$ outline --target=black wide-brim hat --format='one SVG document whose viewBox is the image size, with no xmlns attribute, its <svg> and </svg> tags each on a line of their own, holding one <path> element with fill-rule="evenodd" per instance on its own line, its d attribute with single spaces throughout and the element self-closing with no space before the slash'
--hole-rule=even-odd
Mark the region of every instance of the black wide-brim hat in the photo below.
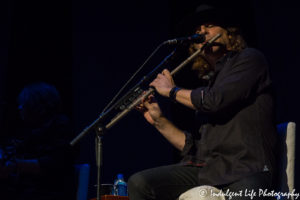
<svg viewBox="0 0 300 200">
<path fill-rule="evenodd" d="M 214 7 L 210 5 L 204 4 L 197 6 L 194 12 L 184 17 L 177 25 L 175 29 L 176 33 L 176 35 L 181 36 L 189 35 L 194 34 L 197 27 L 206 23 L 210 23 L 211 22 L 217 25 L 225 28 L 230 27 L 234 27 L 238 28 L 242 31 L 244 27 L 243 26 L 243 21 L 239 12 L 236 10 L 232 8 L 224 7 Z"/>
</svg>

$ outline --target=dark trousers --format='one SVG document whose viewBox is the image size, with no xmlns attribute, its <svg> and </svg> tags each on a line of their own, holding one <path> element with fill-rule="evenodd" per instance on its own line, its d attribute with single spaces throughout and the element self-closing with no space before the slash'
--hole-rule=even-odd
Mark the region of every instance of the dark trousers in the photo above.
<svg viewBox="0 0 300 200">
<path fill-rule="evenodd" d="M 194 187 L 202 185 L 198 180 L 198 173 L 201 168 L 199 167 L 188 166 L 178 165 L 167 165 L 169 166 L 164 166 L 150 169 L 139 172 L 130 177 L 128 181 L 128 188 L 129 196 L 130 200 L 174 200 L 180 196 L 184 192 Z M 257 194 L 251 196 L 249 192 L 253 191 L 257 191 L 257 193 L 259 189 L 271 189 L 271 179 L 268 172 L 263 173 L 258 173 L 252 176 L 246 177 L 246 178 L 231 184 L 219 186 L 215 186 L 224 191 L 228 190 L 232 192 L 238 193 L 238 195 L 232 196 L 231 200 L 240 200 L 245 199 L 250 200 L 252 197 L 252 200 L 265 199 Z M 244 196 L 246 188 L 248 192 Z M 226 195 L 225 199 L 229 199 Z"/>
</svg>

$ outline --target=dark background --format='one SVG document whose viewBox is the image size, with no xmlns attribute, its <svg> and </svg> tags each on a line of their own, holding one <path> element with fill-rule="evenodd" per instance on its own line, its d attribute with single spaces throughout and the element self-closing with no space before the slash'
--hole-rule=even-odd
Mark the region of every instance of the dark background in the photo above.
<svg viewBox="0 0 300 200">
<path fill-rule="evenodd" d="M 1 1 L 1 9 L 0 66 L 0 135 L 10 134 L 18 122 L 16 107 L 16 96 L 26 84 L 38 81 L 44 81 L 55 85 L 60 92 L 63 99 L 65 111 L 72 119 L 75 135 L 97 118 L 101 111 L 114 95 L 160 43 L 175 36 L 174 30 L 177 23 L 182 17 L 193 10 L 197 4 L 205 3 L 205 1 L 165 1 L 161 0 L 139 1 L 54 0 L 50 1 L 28 0 Z M 277 122 L 293 121 L 300 125 L 298 86 L 300 82 L 298 75 L 300 66 L 297 51 L 299 43 L 298 29 L 299 9 L 295 1 L 287 0 L 254 0 L 232 1 L 209 1 L 216 5 L 230 6 L 236 9 L 237 13 L 242 13 L 241 22 L 247 24 L 247 35 L 250 45 L 260 49 L 267 56 L 277 94 Z M 141 115 L 133 110 L 104 136 L 102 183 L 111 183 L 118 172 L 124 173 L 125 179 L 135 172 L 144 169 L 175 162 L 177 158 L 177 153 L 154 128 L 147 124 Z M 91 164 L 90 198 L 95 196 L 95 189 L 96 175 L 94 145 L 94 133 L 90 132 L 79 144 L 81 148 L 78 162 Z M 157 54 L 145 70 L 144 75 L 157 65 L 167 54 L 168 50 L 164 49 Z M 296 189 L 300 184 L 297 178 L 300 174 L 296 171 Z M 297 149 L 297 156 L 295 170 L 299 165 Z M 168 108 L 166 100 L 162 99 L 162 103 Z M 300 140 L 297 136 L 297 146 Z"/>
</svg>

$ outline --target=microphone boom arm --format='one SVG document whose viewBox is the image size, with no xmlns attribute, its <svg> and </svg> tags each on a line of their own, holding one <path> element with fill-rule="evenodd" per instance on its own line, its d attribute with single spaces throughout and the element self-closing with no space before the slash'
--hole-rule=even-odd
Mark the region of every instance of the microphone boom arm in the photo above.
<svg viewBox="0 0 300 200">
<path fill-rule="evenodd" d="M 140 96 L 131 104 L 125 109 L 122 112 L 117 114 L 105 127 L 105 129 L 108 129 L 112 127 L 117 122 L 125 116 L 141 102 L 142 100 L 155 92 L 155 89 L 153 88 L 149 88 L 147 91 Z M 171 75 L 173 75 L 177 73 L 179 71 L 185 66 L 189 63 L 206 48 L 209 46 L 217 39 L 222 35 L 220 34 L 218 34 L 215 36 L 206 43 L 199 49 L 190 56 L 179 65 L 173 70 L 171 71 Z"/>
<path fill-rule="evenodd" d="M 98 132 L 102 132 L 103 134 L 104 130 L 105 130 L 109 129 L 125 116 L 140 103 L 143 99 L 147 97 L 151 94 L 155 92 L 155 88 L 149 88 L 149 89 L 136 99 L 128 106 L 122 111 L 117 114 L 116 115 L 116 116 L 111 119 L 111 121 L 104 126 L 100 126 L 99 123 L 104 120 L 107 116 L 112 110 L 113 108 L 108 109 L 106 112 L 101 113 L 99 117 L 87 127 L 69 143 L 71 144 L 69 145 L 73 146 L 85 135 L 91 130 L 91 129 L 96 127 L 96 131 Z M 209 46 L 217 39 L 222 35 L 218 34 L 215 36 L 206 43 L 199 49 L 190 56 L 179 65 L 173 70 L 171 71 L 171 75 L 175 74 L 185 66 L 189 63 L 199 54 L 206 48 Z"/>
</svg>

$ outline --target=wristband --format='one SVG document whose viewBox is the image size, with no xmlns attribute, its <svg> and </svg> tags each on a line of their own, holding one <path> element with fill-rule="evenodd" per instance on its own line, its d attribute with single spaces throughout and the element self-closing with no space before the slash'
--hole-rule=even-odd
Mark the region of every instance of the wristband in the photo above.
<svg viewBox="0 0 300 200">
<path fill-rule="evenodd" d="M 181 90 L 181 88 L 175 86 L 175 87 L 172 88 L 169 93 L 169 98 L 175 102 L 176 102 L 176 95 L 179 90 Z"/>
</svg>

